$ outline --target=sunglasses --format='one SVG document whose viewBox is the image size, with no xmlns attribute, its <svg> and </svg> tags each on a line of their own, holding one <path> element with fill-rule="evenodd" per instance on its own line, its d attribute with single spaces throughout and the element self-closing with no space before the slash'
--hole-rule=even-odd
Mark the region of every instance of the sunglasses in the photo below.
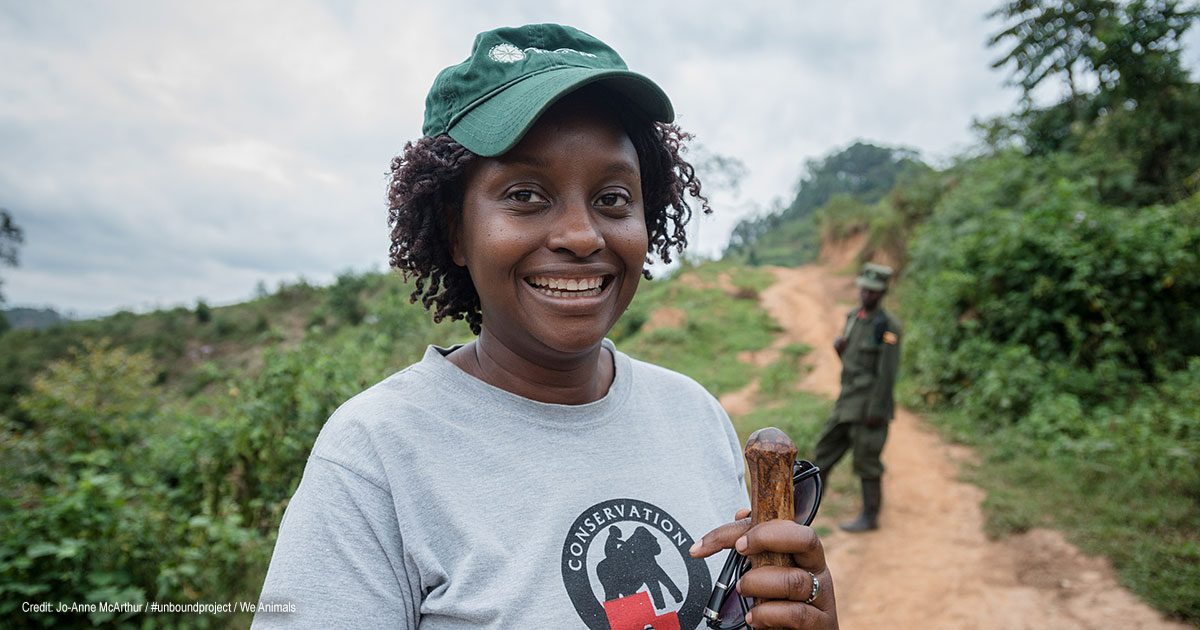
<svg viewBox="0 0 1200 630">
<path fill-rule="evenodd" d="M 750 567 L 750 559 L 731 549 L 716 581 L 708 603 L 703 613 L 709 627 L 721 630 L 734 630 L 746 628 L 745 616 L 754 606 L 754 599 L 742 597 L 736 590 L 736 583 Z M 823 487 L 819 468 L 810 462 L 798 459 L 793 466 L 794 521 L 806 526 L 811 524 L 819 508 Z"/>
</svg>

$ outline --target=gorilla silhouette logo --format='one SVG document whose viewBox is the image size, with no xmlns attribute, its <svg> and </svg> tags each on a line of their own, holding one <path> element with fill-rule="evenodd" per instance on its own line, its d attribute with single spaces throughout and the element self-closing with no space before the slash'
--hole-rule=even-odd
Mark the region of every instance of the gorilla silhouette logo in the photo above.
<svg viewBox="0 0 1200 630">
<path fill-rule="evenodd" d="M 631 595 L 638 592 L 644 584 L 652 596 L 655 607 L 661 610 L 665 605 L 661 587 L 666 586 L 677 604 L 683 600 L 683 593 L 656 561 L 662 549 L 654 534 L 641 525 L 626 539 L 622 539 L 622 531 L 615 525 L 609 527 L 609 535 L 605 545 L 605 559 L 600 561 L 596 568 L 597 576 L 604 590 L 604 600 L 612 600 Z"/>
<path fill-rule="evenodd" d="M 669 513 L 656 505 L 633 498 L 615 498 L 596 503 L 583 510 L 567 530 L 562 547 L 561 570 L 566 593 L 588 630 L 642 630 L 647 624 L 660 629 L 696 628 L 703 623 L 703 609 L 712 588 L 711 574 L 706 560 L 691 557 L 688 550 L 695 541 L 685 527 Z"/>
</svg>

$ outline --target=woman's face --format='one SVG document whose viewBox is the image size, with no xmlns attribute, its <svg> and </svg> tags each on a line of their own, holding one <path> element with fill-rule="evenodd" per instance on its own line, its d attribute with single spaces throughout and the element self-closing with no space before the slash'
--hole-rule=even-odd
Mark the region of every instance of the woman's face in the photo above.
<svg viewBox="0 0 1200 630">
<path fill-rule="evenodd" d="M 548 361 L 593 350 L 625 310 L 635 294 L 648 246 L 638 156 L 630 139 L 612 116 L 583 100 L 567 97 L 548 110 L 515 148 L 497 158 L 478 158 L 467 174 L 461 225 L 454 230 L 454 262 L 467 268 L 480 298 L 483 330 L 526 359 Z"/>
</svg>

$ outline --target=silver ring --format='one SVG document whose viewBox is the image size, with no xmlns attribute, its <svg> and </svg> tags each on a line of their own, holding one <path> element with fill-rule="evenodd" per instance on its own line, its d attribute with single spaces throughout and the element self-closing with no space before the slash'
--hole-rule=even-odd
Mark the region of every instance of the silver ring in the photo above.
<svg viewBox="0 0 1200 630">
<path fill-rule="evenodd" d="M 809 572 L 812 582 L 812 588 L 810 596 L 801 603 L 806 604 L 812 604 L 818 595 L 820 587 L 820 582 L 816 575 L 811 572 Z"/>
</svg>

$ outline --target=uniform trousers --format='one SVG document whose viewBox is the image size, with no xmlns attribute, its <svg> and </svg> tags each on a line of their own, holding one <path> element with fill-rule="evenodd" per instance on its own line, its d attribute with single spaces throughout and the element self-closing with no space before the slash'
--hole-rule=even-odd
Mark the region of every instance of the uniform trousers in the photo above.
<svg viewBox="0 0 1200 630">
<path fill-rule="evenodd" d="M 863 479 L 878 479 L 882 477 L 884 469 L 880 456 L 888 435 L 889 422 L 882 422 L 878 427 L 870 428 L 862 421 L 850 421 L 839 419 L 835 416 L 828 420 L 817 443 L 814 463 L 821 469 L 823 475 L 827 475 L 848 450 L 852 451 L 853 469 L 855 475 Z"/>
</svg>

